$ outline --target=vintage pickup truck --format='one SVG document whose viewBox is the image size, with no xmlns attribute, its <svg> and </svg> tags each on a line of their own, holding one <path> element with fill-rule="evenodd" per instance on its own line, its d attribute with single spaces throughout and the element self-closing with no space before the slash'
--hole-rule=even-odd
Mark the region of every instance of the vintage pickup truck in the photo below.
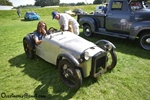
<svg viewBox="0 0 150 100">
<path fill-rule="evenodd" d="M 109 4 L 108 5 L 108 9 L 106 14 L 94 14 L 82 15 L 78 15 L 77 19 L 78 23 L 79 21 L 80 27 L 83 27 L 83 34 L 88 37 L 90 37 L 95 33 L 109 36 L 121 38 L 126 39 L 135 40 L 136 38 L 139 39 L 139 43 L 143 49 L 144 48 L 146 50 L 150 50 L 150 9 L 147 9 L 145 5 L 146 0 L 110 0 Z"/>
</svg>

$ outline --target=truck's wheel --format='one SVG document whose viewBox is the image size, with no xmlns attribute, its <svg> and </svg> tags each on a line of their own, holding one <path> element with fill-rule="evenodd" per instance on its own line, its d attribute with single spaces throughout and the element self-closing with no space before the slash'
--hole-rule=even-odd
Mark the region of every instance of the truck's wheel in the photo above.
<svg viewBox="0 0 150 100">
<path fill-rule="evenodd" d="M 117 57 L 115 52 L 114 49 L 112 49 L 109 51 L 108 52 L 106 60 L 107 61 L 106 64 L 106 68 L 109 72 L 110 71 L 116 66 L 117 62 Z"/>
<path fill-rule="evenodd" d="M 91 27 L 88 25 L 84 25 L 83 28 L 83 34 L 87 37 L 92 37 L 93 35 L 92 30 L 91 32 Z"/>
<path fill-rule="evenodd" d="M 23 39 L 23 42 L 24 50 L 26 54 L 29 59 L 33 59 L 34 57 L 34 50 L 32 48 L 31 44 L 27 39 Z"/>
<path fill-rule="evenodd" d="M 81 87 L 82 83 L 82 77 L 81 73 L 79 69 L 75 69 L 73 65 L 74 64 L 71 64 L 68 60 L 64 59 L 60 60 L 60 61 L 58 65 L 59 73 L 61 79 L 63 83 L 69 87 L 71 89 L 76 91 L 77 90 Z"/>
<path fill-rule="evenodd" d="M 150 34 L 148 33 L 145 34 L 140 37 L 140 44 L 142 48 L 146 50 L 150 50 Z"/>
</svg>

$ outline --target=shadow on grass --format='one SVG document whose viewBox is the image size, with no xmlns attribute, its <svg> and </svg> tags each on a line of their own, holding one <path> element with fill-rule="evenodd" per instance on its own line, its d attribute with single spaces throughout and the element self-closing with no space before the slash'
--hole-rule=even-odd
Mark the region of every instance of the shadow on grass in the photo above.
<svg viewBox="0 0 150 100">
<path fill-rule="evenodd" d="M 113 43 L 116 47 L 115 51 L 116 50 L 118 52 L 124 53 L 125 54 L 132 55 L 142 58 L 146 59 L 150 59 L 150 51 L 145 50 L 142 48 L 140 46 L 138 39 L 131 41 L 133 40 L 123 39 L 112 37 L 102 35 L 94 34 L 94 36 L 90 38 L 84 36 L 83 33 L 80 33 L 80 36 L 86 39 L 95 43 L 97 41 L 101 39 L 105 39 Z"/>
<path fill-rule="evenodd" d="M 9 60 L 9 64 L 10 62 L 11 66 L 15 66 L 19 68 L 24 68 L 22 72 L 26 74 L 32 78 L 36 80 L 41 82 L 41 84 L 36 87 L 34 91 L 35 99 L 38 100 L 57 100 L 55 99 L 63 100 L 67 100 L 71 98 L 73 98 L 71 97 L 77 93 L 74 91 L 69 90 L 60 80 L 57 68 L 53 65 L 47 62 L 36 56 L 33 60 L 26 58 L 26 56 L 25 54 L 21 54 Z M 65 94 L 67 95 L 64 95 Z"/>
<path fill-rule="evenodd" d="M 24 22 L 28 22 L 35 21 L 40 21 L 38 20 L 26 20 L 23 18 L 19 19 Z"/>
</svg>

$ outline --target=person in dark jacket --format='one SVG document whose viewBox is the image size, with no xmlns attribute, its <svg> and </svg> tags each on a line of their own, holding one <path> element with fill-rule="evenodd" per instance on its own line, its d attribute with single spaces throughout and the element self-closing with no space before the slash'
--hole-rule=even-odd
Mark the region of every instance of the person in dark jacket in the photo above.
<svg viewBox="0 0 150 100">
<path fill-rule="evenodd" d="M 103 14 L 106 14 L 108 8 L 108 4 L 105 5 L 107 6 L 103 8 L 102 11 Z"/>
</svg>

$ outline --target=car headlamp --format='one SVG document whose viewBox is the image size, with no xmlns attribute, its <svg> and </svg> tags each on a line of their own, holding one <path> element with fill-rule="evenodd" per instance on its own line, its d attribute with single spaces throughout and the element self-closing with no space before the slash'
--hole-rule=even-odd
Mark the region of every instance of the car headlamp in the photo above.
<svg viewBox="0 0 150 100">
<path fill-rule="evenodd" d="M 89 60 L 90 56 L 88 52 L 86 51 L 84 54 L 84 58 L 85 60 Z"/>
<path fill-rule="evenodd" d="M 113 48 L 111 44 L 109 43 L 108 43 L 104 45 L 105 49 L 108 51 L 109 51 Z"/>
</svg>

